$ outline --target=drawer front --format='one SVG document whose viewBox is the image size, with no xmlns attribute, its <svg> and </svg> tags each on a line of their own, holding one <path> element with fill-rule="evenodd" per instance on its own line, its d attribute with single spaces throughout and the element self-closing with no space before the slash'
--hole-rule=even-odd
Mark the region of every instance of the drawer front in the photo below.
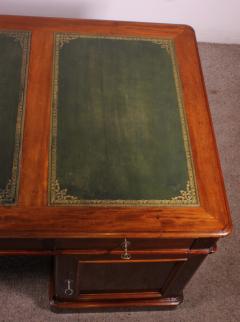
<svg viewBox="0 0 240 322">
<path fill-rule="evenodd" d="M 122 249 L 123 245 L 125 239 L 116 238 L 106 239 L 96 238 L 90 239 L 89 237 L 84 239 L 61 239 L 55 240 L 55 249 L 58 250 L 104 250 L 109 251 Z M 190 249 L 193 243 L 194 239 L 170 239 L 148 238 L 144 239 L 136 238 L 127 238 L 129 245 L 129 249 L 134 250 L 139 250 L 176 249 Z"/>
</svg>

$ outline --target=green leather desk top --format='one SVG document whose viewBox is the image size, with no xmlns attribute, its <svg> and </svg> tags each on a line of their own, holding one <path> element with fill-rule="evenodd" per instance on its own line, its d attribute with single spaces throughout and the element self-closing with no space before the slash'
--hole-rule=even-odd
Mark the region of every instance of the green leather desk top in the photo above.
<svg viewBox="0 0 240 322">
<path fill-rule="evenodd" d="M 87 36 L 71 33 L 56 33 L 55 35 L 51 141 L 49 180 L 49 205 L 79 205 L 100 206 L 116 205 L 120 206 L 143 205 L 179 205 L 190 206 L 198 204 L 198 198 L 187 128 L 173 43 L 171 40 Z"/>
<path fill-rule="evenodd" d="M 133 205 L 198 205 L 198 198 L 187 128 L 173 43 L 172 40 L 84 36 L 79 34 L 67 33 L 56 33 L 55 37 L 52 103 L 52 120 L 50 149 L 49 182 L 49 205 L 99 205 L 103 206 L 114 205 L 126 206 Z M 15 203 L 17 196 L 24 109 L 24 101 L 29 43 L 29 32 L 4 31 L 0 34 L 0 127 L 4 134 L 0 136 L 1 153 L 0 158 L 0 202 L 4 204 Z"/>
<path fill-rule="evenodd" d="M 15 31 L 0 31 L 0 132 L 1 130 L 0 139 L 0 204 L 11 204 L 16 202 L 18 191 L 19 173 L 22 135 L 23 129 L 23 123 L 25 104 L 26 76 L 28 63 L 29 41 L 29 32 Z"/>
<path fill-rule="evenodd" d="M 231 220 L 202 76 L 195 35 L 191 27 L 183 25 L 153 24 L 124 22 L 26 17 L 0 16 L 0 238 L 117 238 L 121 237 L 148 238 L 193 238 L 226 236 L 231 230 Z"/>
</svg>

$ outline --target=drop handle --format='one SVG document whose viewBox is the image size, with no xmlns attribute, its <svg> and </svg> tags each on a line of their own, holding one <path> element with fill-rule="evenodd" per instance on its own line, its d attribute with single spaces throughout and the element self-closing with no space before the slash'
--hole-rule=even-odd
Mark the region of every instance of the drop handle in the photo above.
<svg viewBox="0 0 240 322">
<path fill-rule="evenodd" d="M 66 282 L 64 283 L 68 284 L 65 286 L 67 286 L 64 290 L 65 295 L 70 296 L 72 296 L 74 292 L 73 287 L 72 289 L 71 284 L 73 281 L 68 279 L 64 281 Z"/>
<path fill-rule="evenodd" d="M 130 241 L 127 240 L 127 238 L 125 238 L 123 243 L 121 244 L 122 248 L 124 251 L 121 255 L 121 259 L 127 260 L 131 259 L 132 256 L 128 253 L 128 248 L 130 245 L 131 244 Z"/>
</svg>

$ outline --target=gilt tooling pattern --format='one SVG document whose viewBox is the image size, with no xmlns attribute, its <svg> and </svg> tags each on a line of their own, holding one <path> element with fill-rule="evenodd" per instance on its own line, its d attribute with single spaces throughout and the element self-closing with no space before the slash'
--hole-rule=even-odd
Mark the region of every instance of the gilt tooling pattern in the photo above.
<svg viewBox="0 0 240 322">
<path fill-rule="evenodd" d="M 49 204 L 54 205 L 121 206 L 166 206 L 179 205 L 190 206 L 198 204 L 198 196 L 184 108 L 181 95 L 181 86 L 175 58 L 174 46 L 172 40 L 126 37 L 88 36 L 72 33 L 56 33 L 55 37 L 52 108 L 51 146 L 49 176 Z"/>
</svg>

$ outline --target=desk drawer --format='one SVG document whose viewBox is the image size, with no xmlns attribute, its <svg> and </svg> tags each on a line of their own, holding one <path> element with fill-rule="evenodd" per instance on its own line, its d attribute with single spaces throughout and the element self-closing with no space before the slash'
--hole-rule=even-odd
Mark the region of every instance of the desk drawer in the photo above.
<svg viewBox="0 0 240 322">
<path fill-rule="evenodd" d="M 95 238 L 91 239 L 87 238 L 85 239 L 63 239 L 55 240 L 55 249 L 58 250 L 104 250 L 109 251 L 122 249 L 122 246 L 125 239 L 115 238 L 107 239 Z M 150 250 L 173 249 L 190 249 L 194 239 L 170 239 L 148 238 L 144 239 L 138 238 L 127 238 L 129 245 L 129 249 L 134 250 L 147 250 L 152 249 Z"/>
</svg>

